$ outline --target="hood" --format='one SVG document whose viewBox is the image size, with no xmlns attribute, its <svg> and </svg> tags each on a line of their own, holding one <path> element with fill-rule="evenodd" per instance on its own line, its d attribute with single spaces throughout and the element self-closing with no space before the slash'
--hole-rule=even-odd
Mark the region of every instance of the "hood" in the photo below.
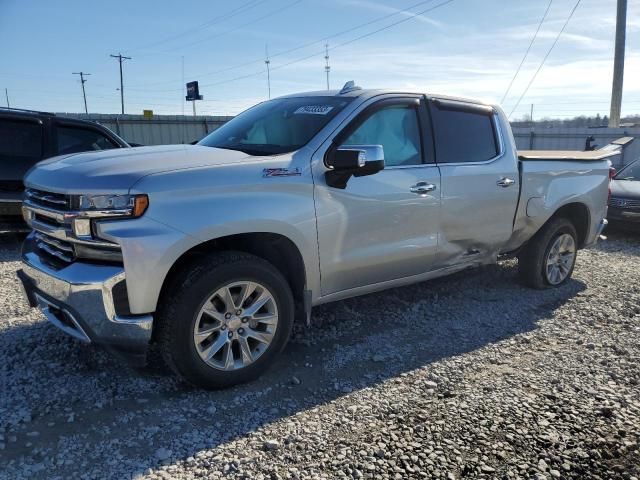
<svg viewBox="0 0 640 480">
<path fill-rule="evenodd" d="M 634 180 L 613 180 L 610 185 L 611 191 L 612 196 L 626 198 L 633 198 L 640 199 L 640 181 Z"/>
<path fill-rule="evenodd" d="M 39 163 L 30 170 L 25 177 L 25 186 L 48 191 L 73 194 L 93 192 L 125 193 L 142 177 L 156 173 L 199 167 L 215 166 L 260 160 L 262 157 L 250 156 L 242 152 L 195 145 L 169 145 L 161 146 L 127 148 L 83 153 L 54 157 Z"/>
</svg>

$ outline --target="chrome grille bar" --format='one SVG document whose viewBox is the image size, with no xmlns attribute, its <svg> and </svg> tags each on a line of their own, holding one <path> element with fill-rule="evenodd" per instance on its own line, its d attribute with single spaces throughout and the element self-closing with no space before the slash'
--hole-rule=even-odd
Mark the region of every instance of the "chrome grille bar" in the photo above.
<svg viewBox="0 0 640 480">
<path fill-rule="evenodd" d="M 623 208 L 640 209 L 640 200 L 627 198 L 617 197 L 611 197 L 609 202 L 609 206 L 619 208 Z"/>
<path fill-rule="evenodd" d="M 46 206 L 52 204 L 64 207 L 64 210 L 68 210 L 70 206 L 69 199 L 65 195 L 61 194 L 55 194 L 41 191 L 33 189 L 27 189 L 25 192 L 27 198 L 33 201 L 44 204 Z"/>
</svg>

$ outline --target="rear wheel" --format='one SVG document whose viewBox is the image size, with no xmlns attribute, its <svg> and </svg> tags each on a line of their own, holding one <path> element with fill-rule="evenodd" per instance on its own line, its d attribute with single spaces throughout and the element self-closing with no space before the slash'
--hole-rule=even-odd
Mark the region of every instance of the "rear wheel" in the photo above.
<svg viewBox="0 0 640 480">
<path fill-rule="evenodd" d="M 164 360 L 177 374 L 192 384 L 205 388 L 220 388 L 252 380 L 265 371 L 288 341 L 293 323 L 293 298 L 287 281 L 277 269 L 261 258 L 238 252 L 225 252 L 212 255 L 191 271 L 186 272 L 173 283 L 177 291 L 161 308 L 158 319 L 158 340 Z"/>
<path fill-rule="evenodd" d="M 531 240 L 523 249 L 518 256 L 519 262 L 519 270 L 521 277 L 526 284 L 534 288 L 540 289 L 558 287 L 568 281 L 572 274 L 575 264 L 577 252 L 577 236 L 575 228 L 571 222 L 565 218 L 557 218 L 548 222 Z"/>
</svg>

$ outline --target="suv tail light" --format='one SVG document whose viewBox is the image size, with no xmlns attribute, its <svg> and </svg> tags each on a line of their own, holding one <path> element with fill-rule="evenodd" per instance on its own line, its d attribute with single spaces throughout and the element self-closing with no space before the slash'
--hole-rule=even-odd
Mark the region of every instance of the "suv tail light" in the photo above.
<svg viewBox="0 0 640 480">
<path fill-rule="evenodd" d="M 607 205 L 609 205 L 611 197 L 611 189 L 610 184 L 611 182 L 614 178 L 617 173 L 616 169 L 610 165 L 609 170 L 609 183 L 608 194 Z"/>
</svg>

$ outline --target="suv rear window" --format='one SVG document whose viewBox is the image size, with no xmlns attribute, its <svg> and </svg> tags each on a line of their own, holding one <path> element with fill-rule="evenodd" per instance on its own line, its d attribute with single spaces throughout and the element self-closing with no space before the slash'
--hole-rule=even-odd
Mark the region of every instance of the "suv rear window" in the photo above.
<svg viewBox="0 0 640 480">
<path fill-rule="evenodd" d="M 478 162 L 490 160 L 498 155 L 498 144 L 494 127 L 492 115 L 485 112 L 478 112 L 445 108 L 431 107 L 435 137 L 436 159 L 437 163 L 457 163 Z"/>
<path fill-rule="evenodd" d="M 30 122 L 0 119 L 0 157 L 10 157 L 15 160 L 22 159 L 26 159 L 30 161 L 39 160 L 42 156 L 42 125 Z"/>
</svg>

